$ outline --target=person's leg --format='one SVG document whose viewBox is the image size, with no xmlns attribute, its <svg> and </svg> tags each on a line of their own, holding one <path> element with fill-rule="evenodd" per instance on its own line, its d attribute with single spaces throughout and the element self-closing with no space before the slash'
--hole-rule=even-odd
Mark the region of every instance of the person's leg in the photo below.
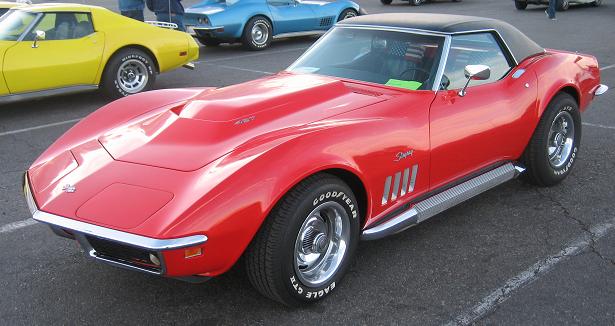
<svg viewBox="0 0 615 326">
<path fill-rule="evenodd" d="M 143 21 L 144 19 L 143 11 L 135 10 L 130 10 L 128 11 L 123 11 L 120 13 L 124 16 L 137 20 Z"/>
<path fill-rule="evenodd" d="M 556 13 L 556 1 L 558 0 L 549 0 L 549 5 L 547 10 L 547 14 L 550 19 L 555 19 Z"/>
<path fill-rule="evenodd" d="M 178 26 L 178 30 L 183 31 L 185 31 L 185 28 L 183 22 L 183 15 L 179 14 L 173 14 L 172 17 L 173 23 L 177 24 Z"/>
<path fill-rule="evenodd" d="M 157 12 L 155 13 L 156 17 L 156 20 L 160 22 L 172 22 L 169 17 L 169 14 L 165 12 Z"/>
</svg>

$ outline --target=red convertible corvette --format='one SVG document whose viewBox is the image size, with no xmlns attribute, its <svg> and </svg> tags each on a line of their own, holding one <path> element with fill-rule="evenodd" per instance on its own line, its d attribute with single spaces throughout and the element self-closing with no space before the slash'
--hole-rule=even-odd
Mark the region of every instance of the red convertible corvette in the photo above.
<svg viewBox="0 0 615 326">
<path fill-rule="evenodd" d="M 228 87 L 161 90 L 123 98 L 104 107 L 82 120 L 45 151 L 26 173 L 24 191 L 34 219 L 47 224 L 59 235 L 77 240 L 90 257 L 109 264 L 148 273 L 190 280 L 206 279 L 224 273 L 244 255 L 249 280 L 263 295 L 291 306 L 316 301 L 330 294 L 337 286 L 351 262 L 360 239 L 378 239 L 406 229 L 450 207 L 520 175 L 537 186 L 554 186 L 568 175 L 577 158 L 581 136 L 581 115 L 595 96 L 605 93 L 595 56 L 544 49 L 507 23 L 485 18 L 428 14 L 384 14 L 356 17 L 339 23 L 288 68 L 276 75 Z"/>
</svg>

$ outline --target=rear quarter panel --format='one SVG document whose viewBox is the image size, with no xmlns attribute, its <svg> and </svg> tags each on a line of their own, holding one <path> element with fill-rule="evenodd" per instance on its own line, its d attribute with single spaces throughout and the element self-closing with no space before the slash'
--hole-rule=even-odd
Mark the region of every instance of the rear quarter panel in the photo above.
<svg viewBox="0 0 615 326">
<path fill-rule="evenodd" d="M 146 48 L 153 54 L 158 64 L 159 72 L 165 72 L 180 67 L 184 64 L 198 59 L 198 46 L 194 40 L 186 33 L 166 29 L 157 27 L 128 18 L 104 9 L 93 9 L 92 12 L 95 29 L 105 34 L 105 45 L 101 67 L 96 80 L 100 80 L 106 64 L 113 55 L 119 50 L 125 47 L 134 46 Z M 180 52 L 186 51 L 188 55 L 180 56 Z"/>
</svg>

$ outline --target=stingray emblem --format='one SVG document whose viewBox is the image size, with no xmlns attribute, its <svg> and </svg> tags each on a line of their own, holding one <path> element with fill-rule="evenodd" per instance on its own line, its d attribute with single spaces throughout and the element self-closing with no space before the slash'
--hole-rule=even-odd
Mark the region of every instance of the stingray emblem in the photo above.
<svg viewBox="0 0 615 326">
<path fill-rule="evenodd" d="M 62 187 L 62 191 L 63 191 L 67 193 L 74 193 L 76 191 L 76 187 L 75 186 L 70 184 L 67 184 Z"/>
</svg>

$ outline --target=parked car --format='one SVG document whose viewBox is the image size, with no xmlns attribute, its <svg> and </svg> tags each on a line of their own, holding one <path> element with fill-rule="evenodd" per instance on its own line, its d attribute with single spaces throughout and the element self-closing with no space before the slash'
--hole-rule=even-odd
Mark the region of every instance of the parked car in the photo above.
<svg viewBox="0 0 615 326">
<path fill-rule="evenodd" d="M 556 9 L 559 11 L 564 11 L 568 9 L 571 4 L 591 4 L 595 6 L 599 6 L 602 4 L 602 0 L 557 0 L 556 5 Z M 528 4 L 543 5 L 548 5 L 549 1 L 547 0 L 514 0 L 515 6 L 518 10 L 525 10 Z"/>
<path fill-rule="evenodd" d="M 61 137 L 34 162 L 25 175 L 25 194 L 34 219 L 49 225 L 58 235 L 77 240 L 89 256 L 104 263 L 156 275 L 193 280 L 212 278 L 228 271 L 243 255 L 249 280 L 263 295 L 290 306 L 317 301 L 335 290 L 350 265 L 360 239 L 374 240 L 403 231 L 457 204 L 522 174 L 528 182 L 541 186 L 553 186 L 567 177 L 578 159 L 581 136 L 581 113 L 609 87 L 601 84 L 598 63 L 594 56 L 542 48 L 514 27 L 499 20 L 464 16 L 429 14 L 382 14 L 357 17 L 340 22 L 284 72 L 233 86 L 159 90 L 120 99 L 89 115 Z"/>
<path fill-rule="evenodd" d="M 155 27 L 120 15 L 100 7 L 75 4 L 40 4 L 15 8 L 0 18 L 0 56 L 2 60 L 0 86 L 0 101 L 11 100 L 100 88 L 112 97 L 120 97 L 151 89 L 157 74 L 190 64 L 199 54 L 199 48 L 194 39 L 185 33 Z"/>
<path fill-rule="evenodd" d="M 422 4 L 423 3 L 430 1 L 431 0 L 402 0 L 404 1 L 408 1 L 411 5 L 416 6 L 418 6 Z M 393 0 L 380 0 L 382 4 L 387 5 L 391 4 Z M 452 2 L 460 2 L 463 0 L 452 0 Z"/>
<path fill-rule="evenodd" d="M 288 37 L 323 33 L 339 21 L 367 13 L 354 2 L 349 0 L 326 1 L 310 0 L 206 0 L 187 9 L 184 18 L 184 22 L 188 32 L 198 39 L 205 46 L 215 46 L 225 42 L 240 42 L 250 50 L 261 50 L 267 48 L 274 38 Z"/>
</svg>

